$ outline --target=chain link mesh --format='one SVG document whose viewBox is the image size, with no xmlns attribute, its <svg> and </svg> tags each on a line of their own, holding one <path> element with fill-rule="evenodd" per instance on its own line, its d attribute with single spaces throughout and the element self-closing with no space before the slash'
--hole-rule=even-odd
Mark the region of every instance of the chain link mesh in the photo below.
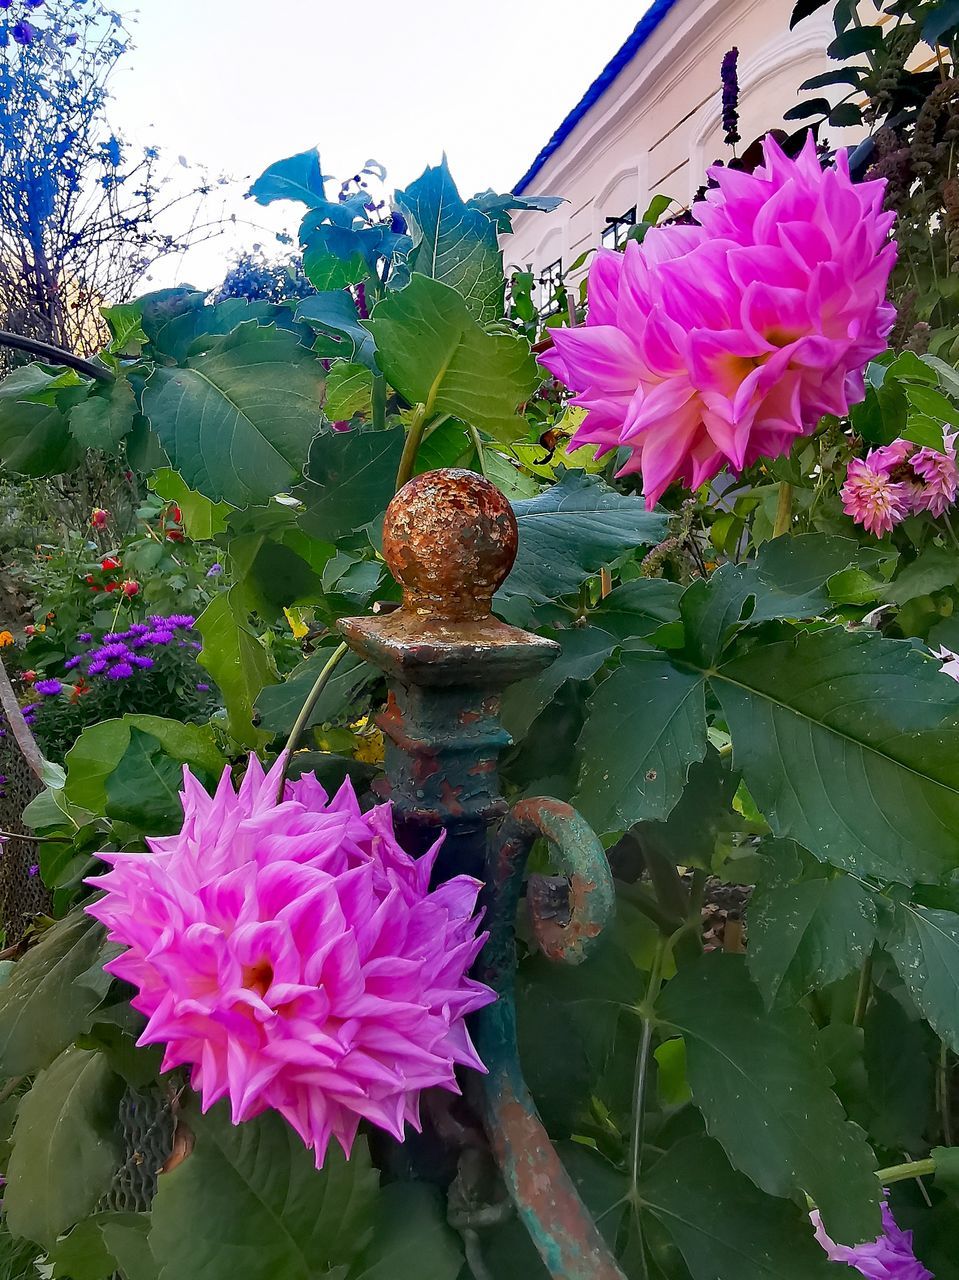
<svg viewBox="0 0 959 1280">
<path fill-rule="evenodd" d="M 137 1089 L 128 1087 L 121 1101 L 118 1119 L 122 1144 L 122 1159 L 109 1190 L 101 1200 L 98 1209 L 125 1212 L 141 1212 L 149 1210 L 156 1192 L 159 1172 L 171 1153 L 173 1144 L 174 1120 L 170 1095 L 160 1085 Z"/>
<path fill-rule="evenodd" d="M 38 847 L 34 842 L 12 839 L 0 851 L 0 918 L 4 933 L 4 945 L 11 946 L 22 939 L 35 915 L 50 910 L 51 900 L 38 875 L 30 875 L 30 869 L 38 863 Z M 29 828 L 23 823 L 22 815 L 26 805 L 42 790 L 41 785 L 21 754 L 12 733 L 6 729 L 0 743 L 0 797 L 0 829 L 10 832 L 29 834 Z"/>
</svg>

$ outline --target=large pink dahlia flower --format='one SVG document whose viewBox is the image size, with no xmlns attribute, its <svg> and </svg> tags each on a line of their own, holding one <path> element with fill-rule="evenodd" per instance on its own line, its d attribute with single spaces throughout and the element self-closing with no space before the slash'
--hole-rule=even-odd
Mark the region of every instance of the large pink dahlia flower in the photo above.
<svg viewBox="0 0 959 1280">
<path fill-rule="evenodd" d="M 464 1016 L 494 1000 L 491 990 L 465 976 L 486 936 L 476 934 L 478 881 L 461 875 L 430 891 L 429 878 L 439 843 L 416 861 L 397 844 L 388 804 L 363 814 L 348 780 L 331 802 L 312 774 L 286 785 L 283 803 L 276 802 L 280 762 L 266 776 L 254 757 L 237 794 L 227 769 L 213 797 L 185 770 L 182 830 L 175 836 L 150 839 L 148 853 L 103 853 L 112 870 L 89 881 L 107 892 L 87 910 L 106 925 L 109 938 L 129 948 L 105 968 L 139 989 L 131 1004 L 149 1018 L 140 1044 L 165 1043 L 164 1071 L 187 1063 L 205 1109 L 228 1095 L 235 1124 L 273 1107 L 289 1121 L 321 1165 L 332 1134 L 348 1155 L 362 1117 L 402 1139 L 406 1123 L 418 1127 L 419 1091 L 433 1085 L 457 1092 L 456 1064 L 484 1070 L 467 1033 Z"/>
<path fill-rule="evenodd" d="M 572 443 L 600 445 L 600 453 L 626 445 L 632 453 L 621 473 L 641 472 L 649 508 L 674 480 L 695 488 L 727 466 L 737 473 L 761 457 L 787 453 L 796 437 L 812 432 L 824 414 L 842 415 L 864 396 L 863 369 L 884 348 L 896 313 L 884 295 L 897 250 L 888 235 L 895 216 L 882 210 L 884 180 L 853 184 L 844 152 L 824 172 L 811 134 L 799 158 L 790 160 L 771 137 L 764 142 L 765 165 L 750 174 L 717 166 L 709 171 L 717 185 L 692 209 L 697 224 L 653 228 L 641 245 L 630 241 L 624 254 L 601 249 L 589 273 L 589 313 L 584 327 L 552 330 L 554 346 L 539 359 L 563 383 L 578 393 L 573 402 L 589 410 Z"/>
</svg>

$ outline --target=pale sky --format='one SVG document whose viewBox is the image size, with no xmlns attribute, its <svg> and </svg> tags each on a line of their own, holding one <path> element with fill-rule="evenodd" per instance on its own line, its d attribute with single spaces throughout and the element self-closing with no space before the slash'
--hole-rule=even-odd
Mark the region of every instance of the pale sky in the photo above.
<svg viewBox="0 0 959 1280">
<path fill-rule="evenodd" d="M 112 115 L 129 141 L 161 145 L 179 180 L 178 156 L 239 179 L 240 191 L 272 161 L 316 145 L 326 174 L 347 177 L 370 157 L 389 169 L 390 187 L 407 183 L 446 151 L 454 177 L 465 196 L 490 186 L 505 191 L 516 183 L 549 136 L 634 27 L 652 0 L 410 0 L 404 5 L 378 0 L 143 0 L 133 35 L 137 48 L 125 58 L 115 81 Z M 188 280 L 203 289 L 221 280 L 230 246 L 220 240 L 193 250 L 183 265 L 161 267 L 148 287 Z M 229 206 L 239 217 L 295 231 L 298 219 L 291 204 L 264 209 L 229 193 Z M 232 233 L 235 243 L 261 242 L 271 254 L 280 248 L 269 235 L 245 228 Z"/>
</svg>

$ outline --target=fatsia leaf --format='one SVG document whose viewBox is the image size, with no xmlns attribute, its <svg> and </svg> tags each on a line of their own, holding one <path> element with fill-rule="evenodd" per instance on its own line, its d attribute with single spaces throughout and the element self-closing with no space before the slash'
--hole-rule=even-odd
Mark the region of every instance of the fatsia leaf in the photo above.
<svg viewBox="0 0 959 1280">
<path fill-rule="evenodd" d="M 519 547 L 514 567 L 497 597 L 500 604 L 520 597 L 536 606 L 572 593 L 588 578 L 632 548 L 657 543 L 665 537 L 668 522 L 662 514 L 647 512 L 640 499 L 620 494 L 598 477 L 579 470 L 564 472 L 558 483 L 531 498 L 513 502 L 519 531 Z"/>
<path fill-rule="evenodd" d="M 959 864 L 959 687 L 909 643 L 835 627 L 760 646 L 728 661 L 710 676 L 733 738 L 734 760 L 775 835 L 793 838 L 816 856 L 846 870 L 901 882 L 936 881 Z"/>
<path fill-rule="evenodd" d="M 391 385 L 411 404 L 423 403 L 429 415 L 448 414 L 480 429 L 501 442 L 517 439 L 527 433 L 527 423 L 514 412 L 538 385 L 539 373 L 527 342 L 510 334 L 488 334 L 474 318 L 461 294 L 442 282 L 414 272 L 409 286 L 380 300 L 366 324 L 376 340 L 379 364 Z"/>
<path fill-rule="evenodd" d="M 821 868 L 818 876 L 795 883 L 760 889 L 754 894 L 748 909 L 749 943 L 747 958 L 750 972 L 769 1006 L 779 1003 L 795 1003 L 807 993 L 841 979 L 861 966 L 876 939 L 877 914 L 874 896 L 856 880 L 844 875 L 831 875 Z"/>
<path fill-rule="evenodd" d="M 311 208 L 325 200 L 324 176 L 321 172 L 319 153 L 315 148 L 276 162 L 267 168 L 252 185 L 249 194 L 258 204 L 267 205 L 278 200 L 291 200 L 303 203 Z"/>
<path fill-rule="evenodd" d="M 373 1238 L 349 1272 L 349 1280 L 457 1280 L 464 1262 L 460 1237 L 447 1225 L 445 1204 L 437 1190 L 424 1184 L 396 1182 L 384 1187 L 380 1194 L 373 1222 Z"/>
<path fill-rule="evenodd" d="M 911 1017 L 896 997 L 877 988 L 864 1022 L 864 1055 L 873 1113 L 869 1125 L 870 1134 L 880 1146 L 898 1151 L 923 1149 L 934 1094 L 931 1052 L 936 1042 L 928 1027 L 913 1013 Z"/>
<path fill-rule="evenodd" d="M 109 384 L 96 387 L 85 400 L 73 407 L 69 416 L 70 435 L 84 448 L 94 448 L 110 454 L 118 453 L 120 444 L 133 427 L 137 406 L 133 390 L 127 378 L 119 377 Z"/>
<path fill-rule="evenodd" d="M 364 1139 L 357 1139 L 348 1162 L 335 1144 L 329 1149 L 321 1172 L 293 1129 L 276 1112 L 268 1112 L 235 1127 L 223 1102 L 203 1117 L 191 1108 L 189 1123 L 197 1138 L 193 1152 L 176 1169 L 162 1177 L 153 1207 L 150 1246 L 160 1266 L 160 1280 L 175 1280 L 192 1274 L 208 1280 L 312 1280 L 319 1275 L 345 1276 L 347 1266 L 368 1242 L 377 1200 L 377 1180 Z"/>
<path fill-rule="evenodd" d="M 462 201 L 444 157 L 439 166 L 430 167 L 406 189 L 396 193 L 396 200 L 409 221 L 413 242 L 409 263 L 411 270 L 450 285 L 463 297 L 470 312 L 483 324 L 501 318 L 504 310 L 504 276 L 496 226 L 486 213 Z"/>
<path fill-rule="evenodd" d="M 596 830 L 605 833 L 627 828 L 641 819 L 665 819 L 681 796 L 691 763 L 702 760 L 706 752 L 705 682 L 698 672 L 680 670 L 661 652 L 624 653 L 622 663 L 600 685 L 589 701 L 587 722 L 577 745 L 582 764 L 576 803 Z"/>
<path fill-rule="evenodd" d="M 666 1153 L 641 1180 L 639 1191 L 642 1208 L 661 1222 L 681 1252 L 694 1280 L 834 1280 L 835 1267 L 815 1240 L 809 1220 L 796 1206 L 763 1194 L 749 1180 L 731 1167 L 720 1146 L 707 1138 L 693 1137 L 681 1140 Z"/>
<path fill-rule="evenodd" d="M 99 987 L 76 982 L 98 959 L 104 931 L 93 919 L 78 909 L 46 930 L 39 943 L 28 951 L 14 967 L 9 981 L 0 987 L 0 1076 L 9 1077 L 33 1074 L 48 1065 L 82 1030 L 89 1015 L 101 1001 L 107 990 L 107 980 Z"/>
<path fill-rule="evenodd" d="M 229 719 L 230 732 L 242 746 L 257 746 L 258 735 L 253 723 L 253 710 L 255 702 L 262 689 L 276 681 L 267 650 L 234 605 L 232 596 L 235 589 L 215 597 L 197 621 L 197 629 L 201 636 L 203 645 L 197 660 L 213 677 L 223 696 Z"/>
<path fill-rule="evenodd" d="M 320 426 L 324 375 L 319 362 L 288 333 L 252 322 L 241 325 L 209 351 L 189 359 L 184 368 L 155 368 L 143 393 L 143 409 L 173 465 L 189 486 L 210 498 L 240 507 L 266 500 L 289 488 L 299 475 L 312 438 Z"/>
<path fill-rule="evenodd" d="M 394 493 L 395 482 L 405 440 L 405 428 L 394 427 L 384 430 L 353 430 L 342 432 L 327 430 L 317 435 L 311 446 L 306 471 L 306 483 L 295 491 L 305 507 L 299 518 L 300 527 L 310 536 L 327 541 L 333 541 L 371 522 L 385 510 Z"/>
<path fill-rule="evenodd" d="M 831 1086 L 832 1078 L 815 1051 L 815 1027 L 806 1011 L 796 1008 L 767 1012 L 741 958 L 713 953 L 680 970 L 662 995 L 657 1007 L 663 1018 L 682 1032 L 686 1043 L 689 1081 L 694 1101 L 704 1115 L 708 1132 L 722 1144 L 732 1164 L 770 1195 L 789 1197 L 808 1194 L 819 1208 L 828 1233 L 834 1239 L 851 1244 L 875 1238 L 880 1228 L 879 1185 L 874 1175 L 875 1158 L 860 1129 L 849 1123 Z"/>
<path fill-rule="evenodd" d="M 901 903 L 897 908 L 896 923 L 889 947 L 901 976 L 916 1005 L 936 1032 L 955 1052 L 959 1054 L 959 914 L 946 910 L 931 910 L 917 904 Z"/>
<path fill-rule="evenodd" d="M 682 585 L 663 579 L 640 578 L 619 585 L 602 600 L 590 616 L 590 621 L 612 635 L 621 643 L 650 637 L 664 625 L 679 620 L 679 601 L 683 593 Z"/>
<path fill-rule="evenodd" d="M 80 461 L 80 448 L 70 434 L 67 417 L 52 403 L 45 403 L 39 398 L 59 377 L 38 365 L 27 365 L 12 372 L 0 382 L 0 464 L 15 474 L 30 476 L 54 475 L 72 469 Z"/>
<path fill-rule="evenodd" d="M 59 1235 L 88 1214 L 105 1191 L 120 1161 L 117 1116 L 124 1083 L 112 1071 L 103 1055 L 70 1047 L 39 1075 L 20 1104 L 4 1200 L 5 1217 L 11 1231 L 50 1249 Z"/>
</svg>

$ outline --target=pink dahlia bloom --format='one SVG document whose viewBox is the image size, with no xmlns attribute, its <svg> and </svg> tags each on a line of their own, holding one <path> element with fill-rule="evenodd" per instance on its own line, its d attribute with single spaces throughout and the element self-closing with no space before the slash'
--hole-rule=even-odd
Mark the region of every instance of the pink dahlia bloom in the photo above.
<svg viewBox="0 0 959 1280">
<path fill-rule="evenodd" d="M 883 350 L 896 313 L 884 296 L 897 248 L 888 237 L 895 215 L 881 211 L 885 181 L 852 184 L 845 154 L 823 172 L 811 134 L 800 157 L 791 161 L 770 137 L 765 142 L 765 165 L 750 175 L 718 166 L 709 171 L 717 186 L 692 210 L 698 224 L 650 229 L 643 243 L 629 242 L 624 254 L 600 250 L 589 273 L 589 314 L 584 327 L 553 330 L 553 347 L 540 361 L 576 394 L 574 402 L 589 411 L 572 444 L 597 444 L 602 452 L 625 446 L 632 452 L 621 473 L 641 472 L 649 508 L 674 480 L 695 488 L 727 466 L 737 473 L 760 457 L 787 453 L 796 437 L 812 432 L 825 413 L 841 415 L 864 396 L 863 368 Z"/>
<path fill-rule="evenodd" d="M 904 439 L 898 439 L 889 445 L 870 450 L 865 460 L 852 460 L 841 493 L 845 512 L 876 536 L 883 536 L 908 515 L 927 511 L 936 517 L 942 516 L 955 501 L 959 484 L 955 442 L 958 433 L 945 430 L 944 435 L 944 451 L 922 448 Z"/>
<path fill-rule="evenodd" d="M 331 802 L 312 774 L 286 785 L 284 802 L 276 803 L 280 762 L 266 775 L 253 757 L 237 793 L 226 770 L 212 799 L 186 769 L 182 795 L 185 821 L 178 835 L 148 840 L 149 853 L 103 853 L 112 870 L 89 881 L 107 892 L 87 910 L 106 925 L 110 939 L 128 948 L 105 968 L 139 989 L 131 1003 L 149 1019 L 140 1044 L 165 1043 L 164 1071 L 187 1063 L 205 1109 L 228 1095 L 235 1124 L 273 1107 L 288 1120 L 322 1164 L 331 1135 L 349 1152 L 362 1117 L 402 1139 L 407 1122 L 417 1128 L 420 1090 L 436 1085 L 457 1093 L 456 1064 L 483 1070 L 463 1018 L 496 998 L 489 989 L 465 976 L 486 937 L 477 935 L 477 881 L 460 875 L 431 891 L 428 884 L 439 843 L 416 861 L 397 845 L 388 804 L 363 814 L 348 780 Z"/>
<path fill-rule="evenodd" d="M 851 1247 L 836 1245 L 826 1234 L 817 1210 L 811 1215 L 815 1228 L 816 1237 L 831 1261 L 844 1262 L 869 1280 L 934 1280 L 933 1276 L 914 1255 L 912 1248 L 912 1233 L 900 1230 L 888 1205 L 884 1203 L 882 1210 L 883 1233 L 872 1243 Z"/>
<path fill-rule="evenodd" d="M 845 513 L 875 536 L 880 537 L 889 532 L 911 511 L 908 485 L 894 481 L 887 470 L 875 463 L 873 450 L 865 460 L 855 459 L 848 465 L 847 476 L 840 493 Z"/>
</svg>

